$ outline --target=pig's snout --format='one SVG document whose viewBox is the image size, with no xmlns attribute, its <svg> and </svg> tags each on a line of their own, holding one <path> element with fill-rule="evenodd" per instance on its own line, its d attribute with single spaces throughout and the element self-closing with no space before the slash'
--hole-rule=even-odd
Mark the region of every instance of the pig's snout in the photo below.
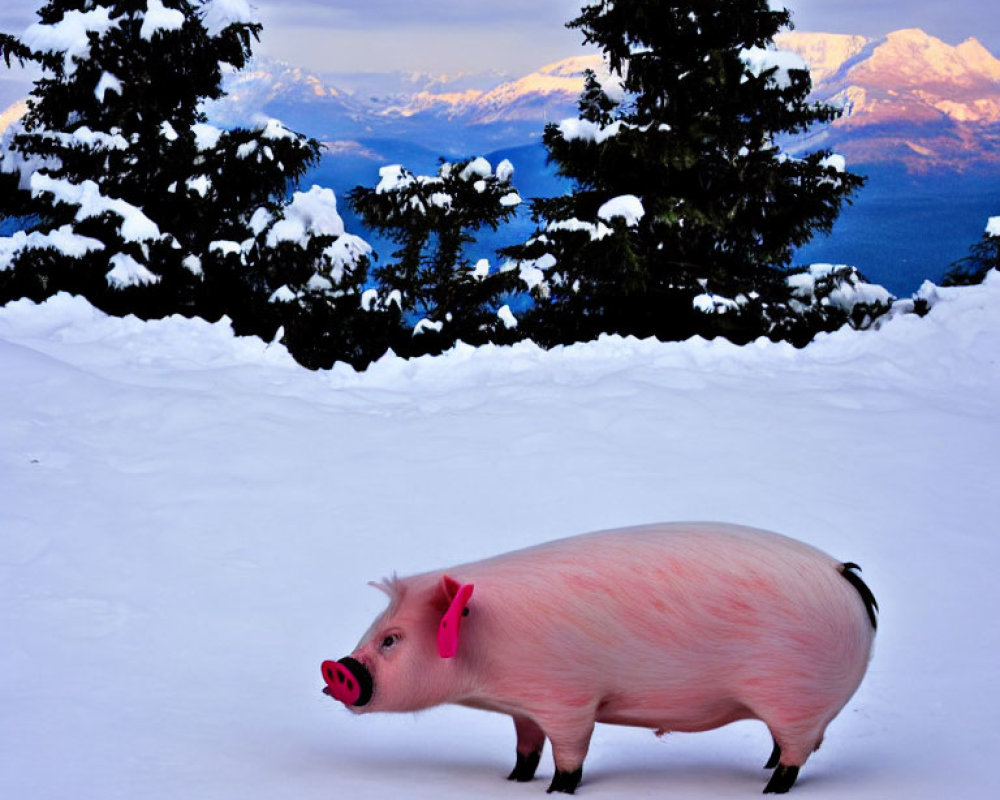
<svg viewBox="0 0 1000 800">
<path fill-rule="evenodd" d="M 373 683 L 371 675 L 367 668 L 354 658 L 346 657 L 336 662 L 332 661 L 325 661 L 322 665 L 322 673 L 327 686 L 323 689 L 324 693 L 350 706 L 360 707 L 366 705 L 372 697 Z"/>
</svg>

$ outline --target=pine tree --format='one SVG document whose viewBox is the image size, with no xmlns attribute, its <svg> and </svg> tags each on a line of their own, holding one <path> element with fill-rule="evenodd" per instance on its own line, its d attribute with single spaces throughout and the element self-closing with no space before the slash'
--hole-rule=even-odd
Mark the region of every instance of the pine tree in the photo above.
<svg viewBox="0 0 1000 800">
<path fill-rule="evenodd" d="M 492 270 L 484 258 L 473 264 L 465 254 L 465 247 L 475 241 L 475 232 L 487 226 L 494 231 L 513 216 L 522 199 L 510 182 L 515 168 L 505 159 L 494 169 L 486 159 L 479 157 L 453 163 L 442 161 L 436 176 L 416 175 L 398 164 L 381 168 L 377 187 L 356 187 L 348 197 L 366 226 L 385 235 L 400 246 L 390 261 L 373 272 L 385 302 L 398 308 L 412 326 L 412 333 L 403 330 L 393 345 L 396 352 L 408 355 L 441 352 L 460 340 L 468 344 L 503 343 L 516 339 L 516 320 L 502 297 L 516 287 L 512 273 Z"/>
<path fill-rule="evenodd" d="M 991 271 L 1000 269 L 1000 216 L 989 218 L 987 227 L 980 240 L 971 247 L 968 255 L 954 263 L 944 277 L 941 285 L 950 286 L 976 285 L 983 282 Z"/>
<path fill-rule="evenodd" d="M 309 340 L 300 330 L 315 304 L 341 308 L 339 329 L 360 313 L 360 291 L 366 279 L 367 251 L 355 242 L 333 247 L 344 232 L 331 195 L 313 196 L 307 212 L 286 197 L 289 189 L 319 157 L 320 145 L 272 120 L 254 129 L 221 130 L 207 123 L 201 103 L 221 97 L 223 66 L 242 69 L 262 28 L 246 0 L 50 0 L 38 11 L 39 20 L 18 39 L 6 34 L 0 42 L 0 55 L 38 63 L 44 74 L 34 85 L 26 118 L 7 132 L 0 146 L 0 172 L 11 191 L 0 195 L 0 215 L 32 220 L 29 228 L 0 242 L 0 302 L 22 296 L 40 300 L 58 291 L 76 292 L 110 313 L 155 317 L 175 312 L 215 319 L 228 313 L 238 332 L 272 336 L 282 327 L 296 339 Z M 294 301 L 278 302 L 275 293 L 288 286 Z M 334 338 L 351 351 L 344 331 Z M 315 352 L 304 360 L 330 360 Z"/>
<path fill-rule="evenodd" d="M 775 34 L 790 23 L 788 11 L 771 11 L 766 0 L 688 0 L 650 3 L 643 0 L 605 0 L 587 5 L 568 26 L 582 30 L 586 43 L 598 45 L 621 84 L 618 102 L 589 74 L 580 103 L 580 118 L 546 126 L 544 142 L 559 173 L 573 180 L 573 194 L 534 202 L 533 212 L 541 227 L 525 245 L 508 250 L 529 277 L 537 304 L 527 323 L 548 344 L 615 332 L 674 339 L 699 333 L 745 340 L 771 330 L 769 300 L 788 295 L 783 272 L 795 250 L 818 231 L 829 231 L 843 203 L 863 182 L 844 170 L 840 159 L 822 151 L 797 159 L 785 156 L 776 144 L 777 136 L 797 133 L 838 116 L 835 108 L 806 101 L 811 85 L 805 64 L 770 50 Z M 727 313 L 704 314 L 705 297 L 720 296 L 735 301 Z"/>
</svg>

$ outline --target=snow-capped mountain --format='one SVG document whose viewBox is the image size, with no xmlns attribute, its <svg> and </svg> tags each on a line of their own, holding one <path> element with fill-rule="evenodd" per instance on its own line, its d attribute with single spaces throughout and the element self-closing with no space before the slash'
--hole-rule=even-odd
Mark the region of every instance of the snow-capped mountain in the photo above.
<svg viewBox="0 0 1000 800">
<path fill-rule="evenodd" d="M 258 58 L 251 69 L 226 76 L 227 97 L 210 105 L 209 114 L 219 124 L 239 124 L 274 115 L 293 127 L 344 149 L 346 142 L 392 139 L 420 145 L 448 157 L 536 142 L 546 122 L 574 115 L 585 69 L 608 76 L 600 55 L 590 54 L 567 58 L 517 78 L 494 72 L 448 76 L 416 73 L 317 75 L 284 63 Z M 778 47 L 799 53 L 811 66 L 815 98 L 844 107 L 845 116 L 791 147 L 802 150 L 831 147 L 846 154 L 853 163 L 902 163 L 912 170 L 941 167 L 957 170 L 986 166 L 1000 168 L 1000 61 L 973 37 L 954 47 L 918 29 L 905 29 L 876 40 L 854 35 L 791 32 L 778 36 Z M 19 113 L 11 106 L 0 121 L 0 129 Z"/>
<path fill-rule="evenodd" d="M 226 76 L 227 96 L 209 107 L 209 114 L 216 122 L 235 123 L 250 121 L 261 114 L 280 117 L 284 122 L 322 140 L 342 142 L 346 139 L 405 139 L 448 154 L 464 154 L 469 150 L 524 144 L 537 139 L 545 122 L 574 115 L 586 68 L 607 76 L 600 55 L 567 58 L 519 78 L 492 73 L 435 76 L 417 73 L 312 75 L 291 65 L 258 58 L 252 69 Z"/>
<path fill-rule="evenodd" d="M 790 33 L 779 36 L 779 47 L 799 53 L 810 65 L 814 83 L 814 96 L 845 108 L 845 116 L 811 138 L 806 147 L 821 143 L 843 151 L 855 162 L 898 161 L 916 170 L 934 167 L 968 168 L 974 166 L 1000 166 L 1000 62 L 973 37 L 954 47 L 918 29 L 905 29 L 879 39 L 830 34 Z"/>
<path fill-rule="evenodd" d="M 847 34 L 789 33 L 779 36 L 778 47 L 798 53 L 809 63 L 813 76 L 815 98 L 844 107 L 845 117 L 794 146 L 801 150 L 829 146 L 846 153 L 854 163 L 896 162 L 913 169 L 940 167 L 956 169 L 1000 164 L 1000 62 L 973 37 L 954 47 L 918 29 L 906 29 L 876 40 Z M 574 115 L 585 68 L 607 77 L 601 56 L 593 54 L 568 58 L 516 79 L 494 73 L 455 76 L 395 75 L 312 75 L 297 68 L 259 60 L 255 69 L 228 78 L 229 97 L 213 107 L 213 115 L 234 122 L 261 113 L 276 116 L 323 140 L 404 139 L 450 155 L 535 142 L 546 122 Z"/>
<path fill-rule="evenodd" d="M 26 100 L 18 100 L 5 109 L 0 110 L 0 133 L 3 133 L 9 125 L 22 117 L 28 109 Z"/>
</svg>

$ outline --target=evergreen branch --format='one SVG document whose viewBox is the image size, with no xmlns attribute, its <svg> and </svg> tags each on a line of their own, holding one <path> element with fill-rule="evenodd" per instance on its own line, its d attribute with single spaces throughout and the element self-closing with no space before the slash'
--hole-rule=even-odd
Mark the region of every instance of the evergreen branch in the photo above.
<svg viewBox="0 0 1000 800">
<path fill-rule="evenodd" d="M 22 67 L 26 61 L 33 60 L 33 55 L 31 49 L 26 46 L 18 39 L 10 34 L 0 33 L 0 57 L 2 57 L 8 68 L 10 68 L 12 58 L 16 59 Z"/>
</svg>

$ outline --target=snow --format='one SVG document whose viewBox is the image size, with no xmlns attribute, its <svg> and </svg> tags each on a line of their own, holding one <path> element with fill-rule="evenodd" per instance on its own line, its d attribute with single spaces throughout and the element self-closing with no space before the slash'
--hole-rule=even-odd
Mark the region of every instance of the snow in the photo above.
<svg viewBox="0 0 1000 800">
<path fill-rule="evenodd" d="M 153 322 L 106 317 L 81 300 L 60 295 L 39 306 L 22 300 L 0 310 L 0 698 L 6 735 L 0 753 L 0 796 L 16 798 L 257 800 L 402 797 L 424 799 L 541 797 L 553 770 L 548 747 L 533 786 L 520 787 L 503 780 L 515 760 L 512 724 L 500 715 L 460 708 L 357 718 L 321 695 L 320 661 L 347 654 L 385 601 L 365 581 L 453 564 L 576 532 L 655 520 L 719 519 L 781 530 L 862 565 L 882 610 L 873 663 L 860 690 L 832 725 L 793 791 L 812 800 L 987 798 L 997 794 L 992 756 L 1000 747 L 994 704 L 1000 649 L 996 476 L 1000 463 L 1000 279 L 992 273 L 982 287 L 943 289 L 928 317 L 895 316 L 874 332 L 839 331 L 801 350 L 764 341 L 741 347 L 698 339 L 674 344 L 616 338 L 544 352 L 530 344 L 474 350 L 463 346 L 437 359 L 383 358 L 363 374 L 343 366 L 313 374 L 294 365 L 282 345 L 233 336 L 229 323 L 172 318 Z M 770 741 L 762 724 L 744 721 L 713 732 L 656 738 L 647 731 L 599 725 L 578 795 L 593 800 L 627 797 L 747 798 L 760 793 Z"/>
<path fill-rule="evenodd" d="M 324 250 L 324 254 L 331 264 L 331 277 L 335 284 L 341 284 L 346 273 L 352 271 L 362 258 L 370 258 L 373 251 L 372 246 L 359 236 L 344 233 L 333 243 Z"/>
<path fill-rule="evenodd" d="M 30 185 L 34 197 L 44 193 L 51 193 L 57 201 L 79 206 L 76 216 L 77 221 L 99 216 L 110 211 L 123 219 L 120 228 L 121 235 L 126 241 L 135 242 L 157 239 L 161 236 L 158 226 L 137 207 L 121 199 L 109 198 L 101 194 L 99 185 L 89 179 L 78 185 L 63 179 L 54 179 L 43 173 L 36 173 L 31 176 Z"/>
<path fill-rule="evenodd" d="M 23 250 L 44 249 L 53 249 L 70 258 L 79 258 L 89 252 L 105 249 L 104 243 L 96 239 L 76 234 L 68 224 L 46 233 L 17 231 L 10 237 L 0 237 L 0 272 L 11 268 L 13 259 Z"/>
<path fill-rule="evenodd" d="M 186 180 L 186 185 L 188 189 L 203 198 L 207 196 L 212 186 L 212 182 L 210 177 L 206 175 L 201 175 Z"/>
<path fill-rule="evenodd" d="M 634 195 L 623 195 L 611 199 L 602 205 L 598 211 L 598 218 L 610 223 L 614 218 L 622 218 L 628 227 L 635 227 L 646 213 L 640 199 Z"/>
<path fill-rule="evenodd" d="M 107 91 L 112 91 L 120 96 L 122 94 L 123 86 L 121 81 L 115 76 L 108 72 L 104 72 L 99 80 L 95 90 L 95 96 L 99 103 L 104 103 Z"/>
<path fill-rule="evenodd" d="M 471 274 L 473 278 L 479 281 L 484 280 L 489 275 L 490 267 L 489 260 L 484 258 L 478 260 L 471 271 Z"/>
<path fill-rule="evenodd" d="M 82 126 L 70 133 L 47 131 L 43 131 L 38 134 L 42 137 L 57 142 L 65 147 L 76 147 L 83 146 L 96 150 L 101 149 L 125 151 L 130 147 L 129 142 L 119 133 L 110 133 L 92 130 L 87 126 Z"/>
<path fill-rule="evenodd" d="M 274 218 L 270 211 L 264 207 L 259 207 L 252 215 L 249 222 L 249 226 L 254 235 L 258 235 L 264 231 L 272 223 Z"/>
<path fill-rule="evenodd" d="M 1000 237 L 1000 216 L 997 216 L 989 218 L 985 233 L 991 237 Z"/>
<path fill-rule="evenodd" d="M 261 137 L 272 141 L 281 140 L 294 140 L 300 138 L 293 132 L 278 120 L 272 118 L 267 121 L 261 131 Z"/>
<path fill-rule="evenodd" d="M 894 298 L 883 286 L 863 282 L 856 271 L 846 265 L 822 264 L 812 264 L 806 271 L 790 275 L 786 281 L 793 291 L 793 297 L 811 304 L 816 302 L 816 283 L 838 272 L 846 272 L 846 279 L 838 281 L 836 285 L 821 302 L 850 313 L 857 304 L 889 306 Z"/>
<path fill-rule="evenodd" d="M 143 16 L 143 21 L 140 31 L 140 37 L 146 41 L 151 41 L 155 33 L 175 31 L 181 29 L 185 22 L 185 15 L 180 10 L 166 8 L 160 0 L 148 0 L 146 12 Z"/>
<path fill-rule="evenodd" d="M 271 295 L 268 302 L 275 303 L 287 303 L 297 301 L 297 296 L 287 285 L 283 285 Z"/>
<path fill-rule="evenodd" d="M 467 164 L 459 174 L 460 179 L 467 181 L 474 177 L 485 178 L 489 177 L 493 175 L 492 167 L 489 161 L 482 157 L 476 157 Z"/>
<path fill-rule="evenodd" d="M 697 296 L 693 299 L 693 306 L 703 313 L 711 314 L 712 313 L 723 314 L 733 310 L 738 310 L 740 304 L 732 299 L 709 293 L 704 293 Z"/>
<path fill-rule="evenodd" d="M 557 264 L 557 259 L 551 254 L 546 254 L 537 259 L 512 262 L 519 271 L 519 277 L 521 281 L 530 292 L 545 282 L 545 272 Z"/>
<path fill-rule="evenodd" d="M 620 120 L 614 122 L 606 126 L 602 126 L 592 121 L 576 118 L 568 118 L 560 122 L 558 127 L 563 138 L 568 141 L 573 140 L 589 141 L 600 144 L 608 139 L 618 135 L 624 130 L 637 130 L 644 133 L 652 129 L 652 123 L 644 126 L 635 126 Z M 661 123 L 656 127 L 659 132 L 667 132 L 671 130 L 669 125 Z"/>
<path fill-rule="evenodd" d="M 519 205 L 523 202 L 521 196 L 516 192 L 511 192 L 499 198 L 499 204 L 503 207 L 507 208 Z"/>
<path fill-rule="evenodd" d="M 609 138 L 616 136 L 620 133 L 623 127 L 631 127 L 626 123 L 617 121 L 607 126 L 602 126 L 592 121 L 576 118 L 569 118 L 560 122 L 558 126 L 561 134 L 566 141 L 579 140 L 592 141 L 599 145 Z"/>
<path fill-rule="evenodd" d="M 224 255 L 242 255 L 243 251 L 242 245 L 237 242 L 229 240 L 216 240 L 209 243 L 209 252 L 219 252 Z"/>
<path fill-rule="evenodd" d="M 183 259 L 182 264 L 191 273 L 198 276 L 203 276 L 204 273 L 201 258 L 193 254 L 189 254 Z"/>
<path fill-rule="evenodd" d="M 171 142 L 175 141 L 180 137 L 173 125 L 168 121 L 163 121 L 160 127 L 160 133 L 166 140 Z"/>
<path fill-rule="evenodd" d="M 393 164 L 381 167 L 378 171 L 380 179 L 375 188 L 376 194 L 390 193 L 397 192 L 413 184 L 416 179 L 414 175 L 399 164 Z"/>
<path fill-rule="evenodd" d="M 119 17 L 114 20 L 110 19 L 111 9 L 105 6 L 97 6 L 91 10 L 85 11 L 72 10 L 64 12 L 62 19 L 53 24 L 34 23 L 26 29 L 20 38 L 23 44 L 36 52 L 64 53 L 64 62 L 63 66 L 66 76 L 72 76 L 76 70 L 76 59 L 85 57 L 90 51 L 89 33 L 94 33 L 100 38 L 110 30 L 118 26 L 124 17 Z"/>
<path fill-rule="evenodd" d="M 546 228 L 546 232 L 558 232 L 562 231 L 573 232 L 586 232 L 593 241 L 599 241 L 609 236 L 613 235 L 613 230 L 602 222 L 596 224 L 580 220 L 576 218 L 570 218 L 563 220 L 559 220 L 549 223 Z"/>
<path fill-rule="evenodd" d="M 200 12 L 203 24 L 210 36 L 217 36 L 230 25 L 254 24 L 259 22 L 259 18 L 246 0 L 209 0 L 202 5 Z"/>
<path fill-rule="evenodd" d="M 512 329 L 517 327 L 517 321 L 515 316 L 508 305 L 503 305 L 497 312 L 497 316 L 507 329 Z"/>
<path fill-rule="evenodd" d="M 413 329 L 413 334 L 417 335 L 431 331 L 436 332 L 440 332 L 444 326 L 444 321 L 434 321 L 424 318 L 417 322 Z"/>
<path fill-rule="evenodd" d="M 791 84 L 791 77 L 789 72 L 793 70 L 808 71 L 808 65 L 804 59 L 796 53 L 788 51 L 766 49 L 758 47 L 743 48 L 739 54 L 740 59 L 744 62 L 747 72 L 755 77 L 759 77 L 771 70 L 775 70 L 774 74 L 769 77 L 779 88 L 788 88 Z"/>
<path fill-rule="evenodd" d="M 196 123 L 190 127 L 195 136 L 196 146 L 199 151 L 206 151 L 214 149 L 217 145 L 223 133 L 222 129 L 206 123 Z"/>
<path fill-rule="evenodd" d="M 266 242 L 268 247 L 272 248 L 283 242 L 294 242 L 304 249 L 308 248 L 308 240 L 313 236 L 341 236 L 345 231 L 344 223 L 337 210 L 335 196 L 332 189 L 313 185 L 308 192 L 295 192 L 290 202 L 283 210 L 284 218 L 275 223 L 268 233 Z"/>
<path fill-rule="evenodd" d="M 429 201 L 432 206 L 444 209 L 450 209 L 453 203 L 453 199 L 451 195 L 443 192 L 435 192 L 429 197 Z"/>
<path fill-rule="evenodd" d="M 139 286 L 158 282 L 162 279 L 128 254 L 118 253 L 108 260 L 112 268 L 106 275 L 108 283 L 114 288 L 121 289 L 133 286 Z"/>
<path fill-rule="evenodd" d="M 837 154 L 832 154 L 818 162 L 821 168 L 831 168 L 840 173 L 845 172 L 847 167 L 846 159 L 843 155 Z"/>
<path fill-rule="evenodd" d="M 497 166 L 495 173 L 497 180 L 502 183 L 509 183 L 514 174 L 515 169 L 512 163 L 509 159 L 503 159 Z"/>
</svg>

